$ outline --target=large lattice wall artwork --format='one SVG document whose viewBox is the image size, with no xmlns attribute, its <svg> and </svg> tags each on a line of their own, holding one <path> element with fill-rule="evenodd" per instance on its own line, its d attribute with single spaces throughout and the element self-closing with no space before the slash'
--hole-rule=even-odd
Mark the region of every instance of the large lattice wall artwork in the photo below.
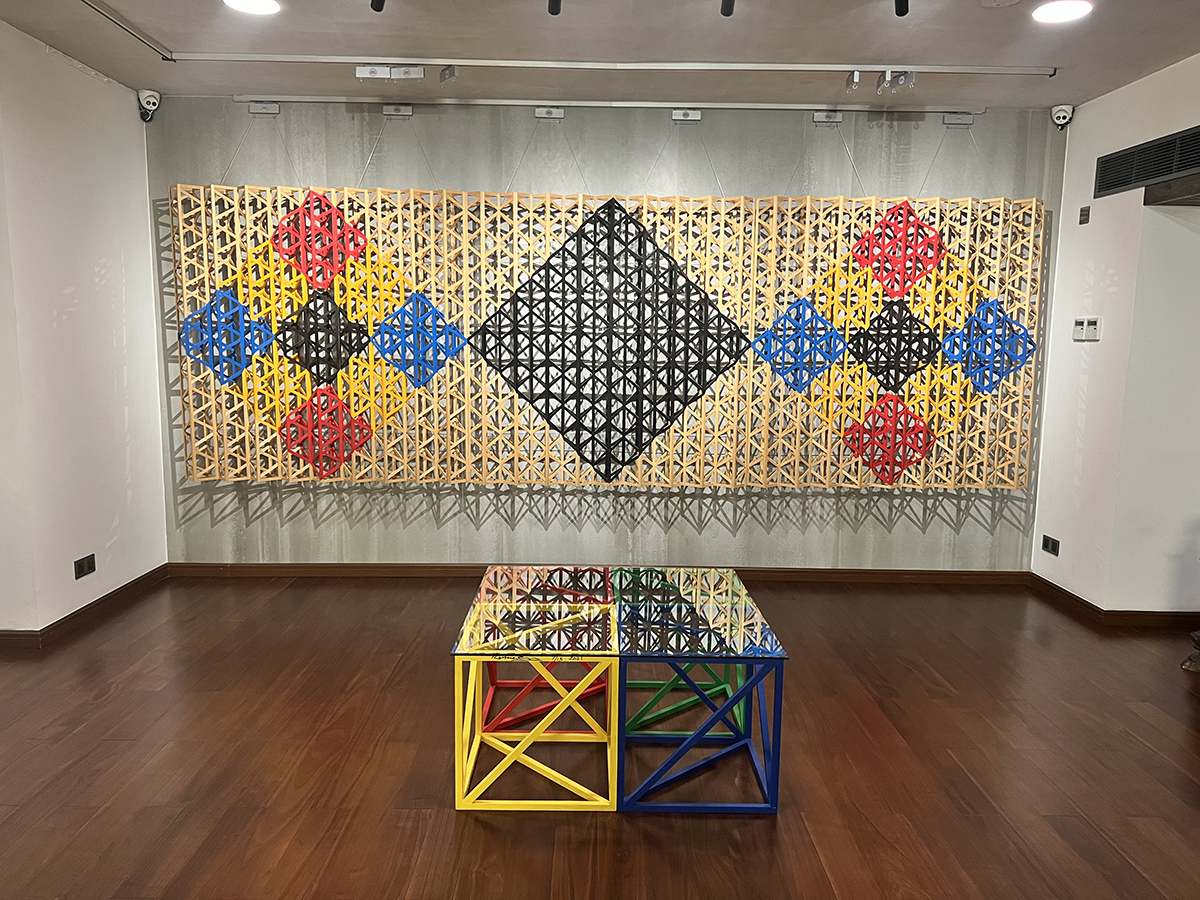
<svg viewBox="0 0 1200 900">
<path fill-rule="evenodd" d="M 565 197 L 416 191 L 177 186 L 172 192 L 186 466 L 190 480 L 384 482 L 692 487 L 816 487 L 1021 488 L 1028 480 L 1044 210 L 1037 200 L 726 199 Z"/>
</svg>

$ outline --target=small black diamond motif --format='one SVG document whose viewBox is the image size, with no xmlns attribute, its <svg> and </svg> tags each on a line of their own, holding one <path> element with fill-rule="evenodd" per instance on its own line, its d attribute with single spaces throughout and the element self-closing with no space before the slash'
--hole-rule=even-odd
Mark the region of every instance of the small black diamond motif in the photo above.
<svg viewBox="0 0 1200 900">
<path fill-rule="evenodd" d="M 351 320 L 328 291 L 313 291 L 309 302 L 281 324 L 278 339 L 286 355 L 293 358 L 308 370 L 317 385 L 326 385 L 335 381 L 339 372 L 348 365 L 352 357 L 364 351 L 370 342 L 370 335 L 364 326 Z"/>
<path fill-rule="evenodd" d="M 598 208 L 546 261 L 541 268 L 515 290 L 469 338 L 474 348 L 524 398 L 605 481 L 612 481 L 745 353 L 750 343 L 732 320 L 719 311 L 701 287 L 688 279 L 682 267 L 655 243 L 651 234 L 615 199 Z"/>
<path fill-rule="evenodd" d="M 902 392 L 907 381 L 911 376 L 932 362 L 940 349 L 940 343 L 935 333 L 916 317 L 901 302 L 888 302 L 878 315 L 873 318 L 868 328 L 855 333 L 848 341 L 848 350 L 852 357 L 863 363 L 885 391 L 898 394 Z"/>
</svg>

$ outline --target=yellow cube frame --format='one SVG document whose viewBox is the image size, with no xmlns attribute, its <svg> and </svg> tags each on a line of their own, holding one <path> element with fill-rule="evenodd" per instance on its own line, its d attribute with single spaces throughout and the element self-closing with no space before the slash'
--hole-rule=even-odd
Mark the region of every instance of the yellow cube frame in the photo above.
<svg viewBox="0 0 1200 900">
<path fill-rule="evenodd" d="M 455 716 L 456 808 L 462 810 L 576 810 L 615 811 L 617 802 L 617 703 L 618 660 L 615 656 L 572 659 L 591 666 L 582 679 L 560 681 L 551 670 L 554 665 L 565 660 L 523 659 L 537 673 L 530 683 L 542 683 L 557 692 L 559 699 L 527 730 L 485 730 L 484 713 L 489 686 L 487 680 L 489 666 L 502 661 L 511 662 L 514 657 L 455 656 Z M 537 743 L 591 743 L 603 745 L 607 764 L 607 794 L 598 793 L 528 755 L 527 751 Z M 490 787 L 512 764 L 520 764 L 579 797 L 574 800 L 482 799 Z M 603 720 L 598 720 L 579 703 L 590 687 L 604 685 L 605 699 Z M 485 745 L 501 753 L 502 759 L 476 782 L 475 777 L 479 751 Z M 560 731 L 552 727 L 569 710 L 577 714 L 588 727 L 583 731 Z"/>
<path fill-rule="evenodd" d="M 454 722 L 456 807 L 461 810 L 568 810 L 615 811 L 617 803 L 618 692 L 619 670 L 616 611 L 607 572 L 602 569 L 565 569 L 529 567 L 518 569 L 491 569 L 483 581 L 455 649 L 455 718 Z M 528 754 L 536 744 L 594 744 L 604 748 L 607 777 L 606 795 L 591 789 Z M 486 798 L 489 789 L 516 763 L 574 795 L 577 799 Z M 519 711 L 518 704 L 537 689 L 554 691 L 555 701 Z M 483 746 L 500 753 L 500 761 L 484 773 L 476 773 Z M 503 679 L 498 676 L 500 663 L 528 666 L 528 677 Z M 553 671 L 562 663 L 580 663 L 585 671 L 577 678 L 565 678 Z M 582 700 L 604 693 L 603 716 L 596 717 L 584 707 Z M 494 708 L 498 689 L 517 688 L 517 697 L 497 712 Z M 560 720 L 569 713 L 580 719 L 585 727 L 577 730 L 563 730 Z"/>
</svg>

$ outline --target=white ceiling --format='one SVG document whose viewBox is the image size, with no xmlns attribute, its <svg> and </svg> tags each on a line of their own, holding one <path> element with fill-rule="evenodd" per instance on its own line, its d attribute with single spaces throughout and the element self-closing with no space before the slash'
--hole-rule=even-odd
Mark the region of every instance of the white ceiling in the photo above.
<svg viewBox="0 0 1200 900">
<path fill-rule="evenodd" d="M 439 87 L 436 68 L 421 82 L 358 81 L 349 63 L 165 61 L 79 0 L 0 0 L 0 18 L 124 84 L 179 95 L 321 96 L 421 101 L 435 98 L 696 103 L 778 103 L 981 109 L 989 106 L 1046 107 L 1058 103 L 1081 103 L 1200 51 L 1199 0 L 1096 0 L 1096 12 L 1081 22 L 1058 26 L 1037 25 L 1030 17 L 1035 0 L 989 9 L 979 0 L 911 0 L 911 15 L 896 19 L 891 0 L 738 0 L 733 18 L 719 16 L 719 0 L 564 0 L 561 16 L 548 16 L 545 0 L 388 0 L 384 14 L 372 13 L 368 0 L 281 0 L 285 11 L 273 17 L 253 17 L 231 11 L 219 0 L 106 0 L 109 7 L 174 53 L 341 56 L 366 62 L 382 57 L 679 62 L 740 62 L 1057 67 L 1057 76 L 921 74 L 916 90 L 877 98 L 871 81 L 852 96 L 844 92 L 845 73 L 649 72 L 464 67 L 457 82 Z"/>
</svg>

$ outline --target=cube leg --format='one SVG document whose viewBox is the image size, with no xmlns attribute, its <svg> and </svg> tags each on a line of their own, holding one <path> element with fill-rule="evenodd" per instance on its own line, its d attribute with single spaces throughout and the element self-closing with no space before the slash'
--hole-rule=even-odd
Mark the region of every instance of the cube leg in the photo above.
<svg viewBox="0 0 1200 900">
<path fill-rule="evenodd" d="M 455 657 L 455 722 L 456 808 L 466 810 L 614 810 L 616 806 L 616 748 L 619 730 L 617 726 L 616 656 L 570 660 L 582 663 L 586 672 L 578 679 L 559 679 L 553 671 L 562 660 L 521 657 L 487 658 Z M 529 754 L 536 745 L 553 743 L 594 744 L 605 754 L 606 794 L 587 787 Z M 492 786 L 514 765 L 520 765 L 574 795 L 578 799 L 546 800 L 523 797 L 496 797 Z M 516 688 L 523 701 L 534 689 L 552 690 L 558 698 L 533 709 L 518 711 L 520 700 L 493 714 L 497 687 Z M 517 662 L 534 670 L 529 678 L 505 681 L 497 678 L 499 662 Z M 596 717 L 581 703 L 584 699 L 604 693 L 603 711 Z M 486 747 L 500 754 L 499 762 L 480 767 L 480 750 Z M 560 719 L 569 711 L 583 722 L 583 728 L 562 729 Z"/>
<path fill-rule="evenodd" d="M 698 668 L 714 674 L 711 667 L 733 662 L 729 660 L 665 660 L 660 658 L 622 659 L 620 663 L 620 736 L 619 747 L 618 810 L 639 811 L 713 813 L 776 813 L 778 804 L 783 677 L 783 660 L 737 660 L 740 671 L 730 679 L 699 682 L 691 676 Z M 669 683 L 692 696 L 665 709 L 679 711 L 683 708 L 706 707 L 709 715 L 697 728 L 688 732 L 656 731 L 645 728 L 653 714 L 644 707 L 630 717 L 627 693 L 630 687 L 629 664 L 656 663 L 668 666 L 673 674 L 667 682 L 632 682 L 637 686 Z M 726 758 L 739 753 L 748 753 L 762 801 L 738 802 L 672 802 L 652 799 L 656 793 L 698 776 Z M 665 744 L 675 748 L 641 784 L 629 785 L 626 755 L 627 747 L 637 744 Z M 681 766 L 682 759 L 693 749 L 711 746 L 719 748 L 698 760 Z M 654 704 L 662 700 L 670 693 L 659 688 Z"/>
</svg>

